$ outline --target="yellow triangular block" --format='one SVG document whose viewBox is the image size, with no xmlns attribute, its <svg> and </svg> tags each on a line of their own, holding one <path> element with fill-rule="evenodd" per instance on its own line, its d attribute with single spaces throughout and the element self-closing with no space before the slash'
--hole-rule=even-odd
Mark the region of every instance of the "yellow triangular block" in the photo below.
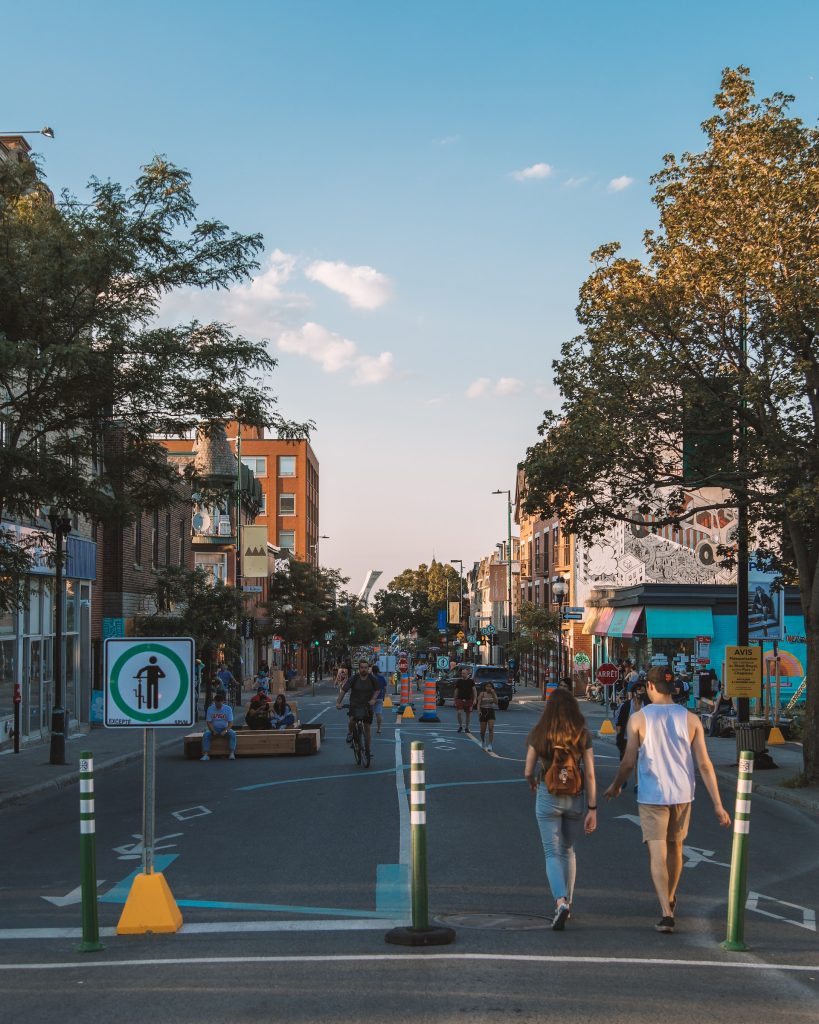
<svg viewBox="0 0 819 1024">
<path fill-rule="evenodd" d="M 162 872 L 150 874 L 140 873 L 136 875 L 117 926 L 117 934 L 173 933 L 179 930 L 183 922 L 182 915 Z"/>
<path fill-rule="evenodd" d="M 401 717 L 404 718 L 411 719 L 415 718 L 413 710 L 411 706 L 407 705 L 407 707 L 405 708 Z"/>
<path fill-rule="evenodd" d="M 614 727 L 609 719 L 605 719 L 599 731 L 599 735 L 613 735 L 615 731 Z"/>
<path fill-rule="evenodd" d="M 773 727 L 770 732 L 767 738 L 767 745 L 781 745 L 786 742 L 781 730 L 777 727 Z"/>
<path fill-rule="evenodd" d="M 386 694 L 383 703 L 383 708 L 389 708 L 393 707 L 393 703 L 389 694 Z"/>
</svg>

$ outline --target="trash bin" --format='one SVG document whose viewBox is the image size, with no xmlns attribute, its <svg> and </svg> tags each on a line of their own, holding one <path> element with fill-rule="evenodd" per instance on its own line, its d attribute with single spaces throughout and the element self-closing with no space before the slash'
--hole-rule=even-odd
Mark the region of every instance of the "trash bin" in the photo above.
<svg viewBox="0 0 819 1024">
<path fill-rule="evenodd" d="M 766 752 L 766 741 L 769 728 L 767 722 L 737 722 L 735 728 L 738 758 L 742 750 L 749 750 L 756 754 Z"/>
</svg>

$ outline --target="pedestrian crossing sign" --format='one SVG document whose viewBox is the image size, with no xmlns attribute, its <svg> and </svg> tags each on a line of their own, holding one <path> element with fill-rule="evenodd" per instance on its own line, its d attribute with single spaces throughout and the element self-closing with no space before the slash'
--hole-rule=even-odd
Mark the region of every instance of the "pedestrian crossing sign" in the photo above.
<svg viewBox="0 0 819 1024">
<path fill-rule="evenodd" d="M 105 641 L 105 726 L 110 728 L 133 727 L 176 727 L 192 725 L 194 720 L 194 702 L 193 671 L 195 652 L 193 639 L 176 637 L 166 638 L 142 637 L 138 638 L 110 638 Z"/>
</svg>

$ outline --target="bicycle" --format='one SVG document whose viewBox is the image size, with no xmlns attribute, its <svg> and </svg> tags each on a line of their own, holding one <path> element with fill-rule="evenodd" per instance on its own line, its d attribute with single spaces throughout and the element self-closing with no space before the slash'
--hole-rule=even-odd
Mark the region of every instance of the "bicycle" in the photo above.
<svg viewBox="0 0 819 1024">
<path fill-rule="evenodd" d="M 350 726 L 351 744 L 356 764 L 368 769 L 371 762 L 371 753 L 365 727 L 366 713 L 363 718 L 350 713 Z M 364 710 L 355 708 L 356 713 Z"/>
</svg>

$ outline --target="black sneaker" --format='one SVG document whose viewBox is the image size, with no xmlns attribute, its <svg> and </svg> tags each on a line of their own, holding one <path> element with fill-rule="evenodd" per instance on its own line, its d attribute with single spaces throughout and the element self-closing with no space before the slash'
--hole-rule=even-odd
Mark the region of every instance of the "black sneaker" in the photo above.
<svg viewBox="0 0 819 1024">
<path fill-rule="evenodd" d="M 673 933 L 675 928 L 675 922 L 673 917 L 669 916 L 663 916 L 655 926 L 655 930 L 662 933 L 669 934 Z"/>
<path fill-rule="evenodd" d="M 459 733 L 463 732 L 463 728 L 462 726 L 458 726 L 457 733 Z"/>
<path fill-rule="evenodd" d="M 556 907 L 551 927 L 551 930 L 564 931 L 566 922 L 570 915 L 570 907 L 568 903 L 562 903 Z"/>
<path fill-rule="evenodd" d="M 465 728 L 464 732 L 467 734 L 470 734 L 470 730 L 469 728 Z"/>
</svg>

